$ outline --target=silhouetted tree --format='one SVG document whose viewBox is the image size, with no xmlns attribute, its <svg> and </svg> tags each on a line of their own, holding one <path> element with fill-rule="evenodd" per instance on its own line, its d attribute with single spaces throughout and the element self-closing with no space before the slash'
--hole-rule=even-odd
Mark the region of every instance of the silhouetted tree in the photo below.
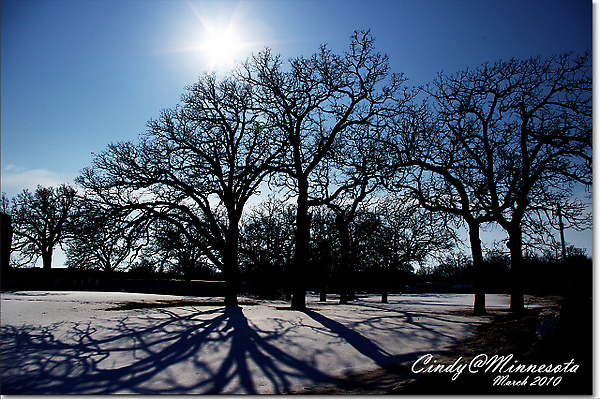
<svg viewBox="0 0 600 399">
<path fill-rule="evenodd" d="M 76 193 L 75 189 L 64 183 L 57 188 L 40 186 L 32 193 L 26 189 L 12 199 L 10 214 L 13 227 L 13 251 L 19 252 L 22 264 L 35 263 L 41 256 L 44 270 L 49 270 L 52 265 L 52 258 L 55 247 L 62 244 L 67 236 L 73 212 Z"/>
<path fill-rule="evenodd" d="M 157 265 L 154 259 L 146 256 L 142 255 L 139 260 L 135 261 L 129 268 L 128 273 L 127 271 L 128 276 L 136 278 L 155 278 L 158 276 L 160 276 L 157 269 Z"/>
<path fill-rule="evenodd" d="M 133 212 L 131 216 L 138 219 L 159 218 L 177 228 L 188 240 L 199 248 L 215 267 L 222 271 L 225 279 L 225 305 L 237 305 L 237 295 L 239 288 L 239 267 L 238 263 L 239 225 L 247 200 L 254 195 L 269 172 L 268 168 L 278 152 L 274 149 L 272 131 L 264 128 L 255 109 L 254 88 L 234 77 L 219 80 L 213 75 L 204 74 L 198 82 L 187 89 L 180 106 L 162 111 L 159 119 L 148 122 L 148 132 L 141 137 L 139 144 L 128 142 L 109 145 L 108 149 L 94 158 L 92 167 L 85 169 L 78 181 L 85 189 L 107 204 Z"/>
<path fill-rule="evenodd" d="M 522 222 L 523 240 L 523 253 L 530 253 L 539 252 L 545 256 L 566 259 L 568 255 L 568 243 L 565 238 L 565 230 L 585 231 L 592 228 L 592 221 L 591 206 L 578 198 L 560 200 L 558 197 L 556 204 L 546 203 L 540 203 L 535 206 L 531 205 Z"/>
<path fill-rule="evenodd" d="M 557 202 L 570 198 L 576 183 L 591 185 L 592 145 L 592 95 L 590 54 L 579 56 L 568 53 L 546 59 L 536 58 L 486 64 L 476 69 L 463 71 L 451 76 L 440 74 L 430 91 L 444 130 L 453 144 L 458 147 L 465 158 L 462 162 L 469 166 L 470 188 L 484 208 L 492 211 L 495 218 L 508 234 L 512 277 L 511 308 L 514 312 L 524 309 L 522 277 L 524 223 L 530 211 L 544 207 L 553 209 Z"/>
<path fill-rule="evenodd" d="M 369 273 L 376 275 L 382 266 L 384 257 L 381 246 L 380 237 L 380 233 L 384 228 L 382 220 L 378 215 L 366 206 L 367 204 L 363 203 L 358 210 L 353 221 L 350 225 L 349 235 L 350 241 L 350 252 L 355 273 L 362 275 Z"/>
<path fill-rule="evenodd" d="M 467 285 L 472 283 L 474 273 L 472 259 L 461 252 L 452 252 L 442 257 L 437 264 L 422 265 L 416 273 L 425 280 L 425 283 L 431 283 L 438 287 L 447 287 L 452 284 Z M 488 263 L 486 259 L 486 267 Z"/>
<path fill-rule="evenodd" d="M 295 206 L 273 196 L 269 197 L 253 208 L 244 217 L 241 234 L 241 250 L 245 274 L 259 295 L 265 297 L 279 297 L 282 292 L 289 293 L 290 279 L 289 273 L 293 259 Z"/>
<path fill-rule="evenodd" d="M 382 257 L 381 264 L 389 276 L 389 272 L 401 271 L 412 273 L 415 265 L 424 265 L 426 261 L 441 257 L 455 246 L 456 238 L 454 229 L 450 228 L 443 214 L 425 210 L 409 197 L 397 196 L 382 197 L 376 205 L 374 211 L 382 221 L 382 225 L 377 236 Z M 388 279 L 384 278 L 384 291 L 382 297 L 382 302 L 387 302 L 387 288 L 389 284 Z"/>
<path fill-rule="evenodd" d="M 466 224 L 474 267 L 476 271 L 474 310 L 475 314 L 485 314 L 485 293 L 483 289 L 483 253 L 480 235 L 480 225 L 494 221 L 493 212 L 481 198 L 486 192 L 481 190 L 485 185 L 484 177 L 473 172 L 474 167 L 469 155 L 469 149 L 464 147 L 455 139 L 453 130 L 446 126 L 443 113 L 436 114 L 429 103 L 425 102 L 420 105 L 414 105 L 393 121 L 387 141 L 391 155 L 390 167 L 400 169 L 399 178 L 395 175 L 387 184 L 392 191 L 408 192 L 425 209 L 431 212 L 442 213 L 454 216 L 458 223 Z"/>
<path fill-rule="evenodd" d="M 320 301 L 326 301 L 326 296 L 329 283 L 339 261 L 338 237 L 336 236 L 334 216 L 326 207 L 313 207 L 310 213 L 311 233 L 309 265 L 306 270 L 312 278 L 310 282 L 315 282 L 318 287 L 320 295 Z"/>
<path fill-rule="evenodd" d="M 392 109 L 392 105 L 401 100 L 403 96 L 399 89 L 403 79 L 394 74 L 385 85 L 388 74 L 388 58 L 373 51 L 373 38 L 369 32 L 355 32 L 351 39 L 350 50 L 342 55 L 335 55 L 325 46 L 309 58 L 297 57 L 289 61 L 289 70 L 284 71 L 282 61 L 268 50 L 261 52 L 246 63 L 240 72 L 246 81 L 254 87 L 260 96 L 260 107 L 266 118 L 266 124 L 277 132 L 286 151 L 273 168 L 278 174 L 277 183 L 285 187 L 296 196 L 297 206 L 294 278 L 295 286 L 291 306 L 295 309 L 305 309 L 306 279 L 305 267 L 308 263 L 310 234 L 309 207 L 321 204 L 309 198 L 320 185 L 324 170 L 323 162 L 330 154 L 333 145 L 339 140 L 344 141 L 346 133 L 351 126 L 376 123 L 379 117 Z"/>
<path fill-rule="evenodd" d="M 354 271 L 354 263 L 355 255 L 352 250 L 351 241 L 351 226 L 361 209 L 368 207 L 370 196 L 380 188 L 384 174 L 388 170 L 382 166 L 382 154 L 385 150 L 381 145 L 379 138 L 382 126 L 361 126 L 351 126 L 344 140 L 340 141 L 340 145 L 333 147 L 332 156 L 323 162 L 327 167 L 327 174 L 322 178 L 320 198 L 335 215 L 335 221 L 334 225 L 339 237 L 340 254 L 338 275 L 339 279 L 340 303 L 345 304 L 353 297 L 351 287 Z"/>
<path fill-rule="evenodd" d="M 186 234 L 179 230 L 178 226 L 170 224 L 162 220 L 157 220 L 150 226 L 150 246 L 143 252 L 147 259 L 154 259 L 159 265 L 157 273 L 160 277 L 167 273 L 182 277 L 185 281 L 185 291 L 186 295 L 191 295 L 191 280 L 200 278 L 205 279 L 211 277 L 215 274 L 215 270 L 211 267 L 207 257 L 199 246 L 189 240 Z"/>
<path fill-rule="evenodd" d="M 118 214 L 113 213 L 112 210 L 85 198 L 79 198 L 76 202 L 76 209 L 73 216 L 72 234 L 66 244 L 66 267 L 90 270 L 100 270 L 111 276 L 112 272 L 131 263 L 139 249 L 139 239 L 144 236 L 142 228 L 146 226 L 137 225 L 129 226 L 127 222 Z"/>
</svg>

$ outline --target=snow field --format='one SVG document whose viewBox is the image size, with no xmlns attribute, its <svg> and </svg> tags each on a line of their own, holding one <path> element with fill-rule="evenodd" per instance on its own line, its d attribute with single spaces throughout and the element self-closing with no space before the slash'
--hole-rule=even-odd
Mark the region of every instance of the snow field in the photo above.
<svg viewBox="0 0 600 399">
<path fill-rule="evenodd" d="M 411 362 L 424 354 L 438 352 L 465 337 L 488 318 L 467 315 L 474 299 L 472 295 L 460 294 L 402 295 L 390 296 L 388 304 L 381 304 L 375 295 L 362 298 L 348 305 L 339 305 L 332 302 L 320 303 L 312 295 L 307 298 L 308 311 L 303 312 L 287 310 L 288 303 L 280 301 L 258 301 L 258 305 L 243 305 L 237 308 L 208 305 L 116 310 L 106 310 L 127 302 L 146 303 L 191 300 L 195 298 L 162 295 L 86 292 L 18 292 L 1 294 L 1 374 L 3 394 L 110 394 L 114 393 L 161 394 L 243 393 L 264 394 L 292 392 L 321 383 L 333 382 L 337 378 L 371 370 L 393 363 Z M 508 308 L 509 297 L 503 295 L 487 295 L 487 308 Z"/>
</svg>

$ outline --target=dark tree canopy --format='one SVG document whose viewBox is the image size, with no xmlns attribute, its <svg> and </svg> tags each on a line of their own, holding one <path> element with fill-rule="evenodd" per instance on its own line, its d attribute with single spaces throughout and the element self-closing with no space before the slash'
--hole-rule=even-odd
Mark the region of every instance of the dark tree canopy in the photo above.
<svg viewBox="0 0 600 399">
<path fill-rule="evenodd" d="M 150 241 L 148 246 L 143 249 L 143 256 L 147 259 L 151 259 L 157 266 L 157 272 L 159 276 L 167 274 L 182 276 L 187 282 L 194 278 L 204 278 L 209 277 L 214 274 L 215 270 L 211 267 L 207 257 L 201 249 L 187 238 L 186 234 L 179 230 L 179 228 L 161 220 L 156 220 L 149 228 Z"/>
<path fill-rule="evenodd" d="M 145 235 L 140 225 L 131 225 L 117 213 L 113 213 L 112 209 L 84 197 L 77 200 L 73 220 L 72 234 L 66 245 L 66 267 L 90 270 L 100 270 L 109 274 L 129 264 L 135 257 L 135 253 L 139 251 L 140 241 Z"/>
<path fill-rule="evenodd" d="M 242 266 L 246 277 L 255 288 L 260 296 L 272 298 L 290 294 L 290 272 L 293 260 L 295 227 L 294 228 L 295 212 L 295 206 L 273 196 L 269 197 L 250 209 L 244 218 L 242 226 L 241 237 Z"/>
<path fill-rule="evenodd" d="M 43 262 L 43 267 L 46 271 L 52 267 L 52 258 L 55 247 L 62 244 L 68 236 L 74 210 L 76 191 L 70 185 L 64 184 L 56 188 L 39 186 L 33 193 L 26 189 L 12 200 L 11 209 L 11 215 L 13 230 L 13 251 L 19 252 L 21 259 L 25 264 L 34 262 L 41 257 Z"/>
<path fill-rule="evenodd" d="M 432 104 L 426 102 L 420 105 L 415 104 L 393 120 L 386 140 L 391 156 L 390 165 L 394 172 L 386 184 L 391 191 L 405 192 L 429 212 L 444 213 L 456 219 L 458 223 L 466 225 L 474 265 L 480 278 L 483 273 L 483 253 L 480 235 L 480 225 L 494 221 L 493 213 L 478 196 L 483 179 L 478 175 L 473 173 L 468 154 L 453 136 L 452 130 L 446 128 L 432 108 Z M 474 313 L 485 314 L 485 296 L 481 281 L 477 280 L 475 290 Z"/>
<path fill-rule="evenodd" d="M 354 126 L 377 126 L 381 120 L 397 109 L 397 103 L 405 99 L 400 85 L 405 81 L 401 76 L 389 74 L 388 58 L 374 51 L 374 40 L 369 32 L 355 32 L 352 37 L 349 51 L 341 55 L 334 54 L 325 45 L 309 58 L 297 57 L 289 61 L 289 70 L 284 70 L 284 65 L 279 56 L 275 56 L 268 50 L 261 52 L 245 64 L 240 72 L 247 83 L 254 87 L 258 96 L 258 104 L 265 116 L 268 128 L 273 130 L 282 143 L 283 154 L 272 167 L 278 184 L 284 187 L 297 198 L 296 232 L 295 285 L 292 308 L 305 309 L 306 277 L 305 268 L 308 262 L 310 235 L 309 207 L 319 205 L 320 201 L 308 198 L 315 197 L 323 183 L 322 179 L 327 173 L 324 169 L 334 146 L 343 147 L 349 131 Z"/>
<path fill-rule="evenodd" d="M 111 144 L 106 151 L 95 157 L 92 167 L 85 170 L 78 182 L 104 202 L 131 212 L 132 216 L 140 220 L 158 218 L 174 225 L 194 244 L 198 246 L 213 264 L 224 273 L 227 282 L 226 304 L 237 304 L 239 225 L 245 205 L 251 196 L 257 193 L 259 186 L 269 172 L 268 168 L 277 154 L 270 131 L 263 129 L 255 109 L 253 87 L 235 78 L 218 79 L 213 75 L 203 75 L 195 85 L 191 86 L 183 97 L 183 104 L 172 109 L 164 110 L 158 119 L 149 121 L 147 133 L 142 136 L 139 144 L 127 143 Z"/>
<path fill-rule="evenodd" d="M 14 230 L 14 249 L 25 263 L 42 257 L 45 270 L 51 267 L 53 248 L 67 242 L 68 267 L 113 271 L 141 256 L 137 271 L 151 270 L 176 274 L 190 280 L 194 276 L 219 274 L 225 281 L 225 304 L 236 305 L 242 278 L 254 281 L 265 295 L 293 294 L 291 308 L 304 311 L 307 287 L 319 286 L 324 300 L 328 284 L 338 290 L 342 304 L 351 299 L 353 279 L 357 274 L 379 276 L 379 288 L 401 275 L 414 274 L 412 266 L 446 254 L 453 248 L 457 228 L 467 228 L 472 259 L 467 271 L 452 273 L 472 276 L 475 284 L 474 313 L 485 313 L 485 278 L 490 275 L 479 230 L 496 223 L 507 233 L 512 284 L 511 309 L 523 310 L 522 264 L 530 249 L 562 251 L 563 261 L 569 256 L 563 230 L 590 228 L 591 213 L 579 194 L 592 185 L 592 110 L 591 55 L 569 53 L 544 59 L 498 61 L 452 74 L 441 73 L 426 87 L 407 89 L 403 75 L 390 73 L 388 57 L 375 51 L 375 40 L 369 31 L 355 31 L 347 51 L 336 55 L 325 44 L 309 57 L 299 56 L 285 62 L 268 48 L 250 58 L 225 78 L 206 73 L 184 91 L 180 104 L 160 112 L 136 142 L 111 143 L 76 180 L 86 193 L 80 199 L 69 185 L 22 192 L 10 202 L 3 196 L 1 209 L 11 217 Z M 272 196 L 249 212 L 248 204 L 266 188 Z M 560 243 L 553 237 L 559 230 Z"/>
<path fill-rule="evenodd" d="M 449 75 L 441 74 L 426 90 L 426 102 L 400 115 L 394 122 L 395 133 L 387 140 L 396 157 L 395 164 L 409 171 L 409 178 L 391 185 L 411 191 L 427 210 L 445 212 L 460 217 L 468 227 L 475 268 L 481 271 L 483 260 L 479 230 L 481 224 L 497 222 L 508 232 L 514 276 L 513 310 L 523 309 L 522 292 L 518 277 L 522 256 L 524 222 L 536 220 L 530 213 L 545 209 L 554 209 L 556 205 L 570 200 L 575 183 L 591 184 L 591 83 L 589 55 L 577 56 L 566 54 L 545 60 L 539 59 L 501 61 Z M 484 307 L 476 295 L 475 311 L 483 311 Z M 573 222 L 579 214 L 573 213 Z"/>
<path fill-rule="evenodd" d="M 440 74 L 431 91 L 436 109 L 445 130 L 464 156 L 461 162 L 468 166 L 467 171 L 471 177 L 470 187 L 478 202 L 493 213 L 495 220 L 508 232 L 511 255 L 514 287 L 511 306 L 516 311 L 523 309 L 523 290 L 519 282 L 522 259 L 523 226 L 527 213 L 540 208 L 553 208 L 559 203 L 571 197 L 574 184 L 590 185 L 592 178 L 592 95 L 590 53 L 579 56 L 569 53 L 545 59 L 513 60 L 486 65 L 451 76 Z"/>
</svg>

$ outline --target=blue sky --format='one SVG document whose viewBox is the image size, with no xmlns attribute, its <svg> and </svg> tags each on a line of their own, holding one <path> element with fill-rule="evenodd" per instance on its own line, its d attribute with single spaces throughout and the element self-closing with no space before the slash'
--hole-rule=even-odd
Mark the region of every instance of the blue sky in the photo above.
<svg viewBox="0 0 600 399">
<path fill-rule="evenodd" d="M 1 136 L 1 188 L 10 198 L 25 188 L 71 182 L 91 161 L 93 152 L 101 152 L 111 141 L 136 140 L 150 118 L 158 116 L 160 110 L 177 104 L 185 86 L 195 82 L 200 72 L 211 67 L 224 71 L 232 57 L 241 60 L 267 46 L 286 58 L 310 54 L 325 42 L 336 52 L 346 51 L 352 30 L 370 29 L 375 37 L 377 51 L 389 54 L 392 72 L 404 72 L 410 84 L 419 85 L 429 82 L 442 70 L 448 73 L 500 59 L 548 56 L 573 50 L 579 52 L 592 49 L 592 2 L 579 0 L 368 0 L 196 1 L 162 0 L 2 0 L 0 11 L 1 71 L 0 128 Z M 230 31 L 235 42 L 230 56 L 217 58 L 205 44 L 206 38 Z M 581 239 L 591 254 L 590 233 Z"/>
</svg>

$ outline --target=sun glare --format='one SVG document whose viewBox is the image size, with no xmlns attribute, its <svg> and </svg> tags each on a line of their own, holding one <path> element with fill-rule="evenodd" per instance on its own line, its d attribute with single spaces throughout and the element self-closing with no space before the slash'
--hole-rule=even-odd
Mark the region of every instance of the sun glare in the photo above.
<svg viewBox="0 0 600 399">
<path fill-rule="evenodd" d="M 229 16 L 225 17 L 226 14 L 220 9 L 203 8 L 201 4 L 197 9 L 198 4 L 194 4 L 188 3 L 200 24 L 200 30 L 197 39 L 196 50 L 205 63 L 205 67 L 210 71 L 227 72 L 235 68 L 237 62 L 241 61 L 251 54 L 247 54 L 252 45 L 248 40 L 242 29 L 244 25 L 243 20 L 244 14 L 241 10 L 241 3 L 237 4 Z"/>
<path fill-rule="evenodd" d="M 210 70 L 221 69 L 225 68 L 230 69 L 234 67 L 241 50 L 243 49 L 242 43 L 231 27 L 230 28 L 222 30 L 215 29 L 211 27 L 208 31 L 202 47 L 206 55 L 208 62 L 208 67 Z"/>
</svg>

